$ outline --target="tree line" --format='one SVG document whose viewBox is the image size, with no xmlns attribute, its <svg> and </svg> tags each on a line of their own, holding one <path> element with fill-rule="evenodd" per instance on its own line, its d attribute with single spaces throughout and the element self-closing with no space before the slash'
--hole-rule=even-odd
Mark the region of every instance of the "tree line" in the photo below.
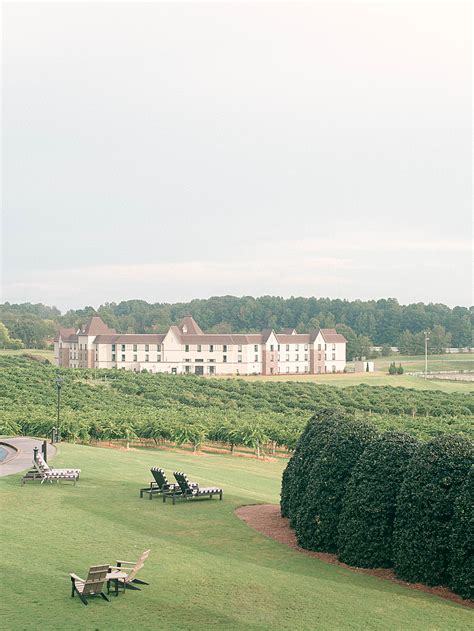
<svg viewBox="0 0 474 631">
<path fill-rule="evenodd" d="M 32 303 L 12 304 L 6 302 L 0 305 L 0 321 L 7 327 L 8 339 L 0 334 L 0 345 L 6 346 L 9 339 L 19 340 L 26 348 L 43 348 L 49 344 L 59 326 L 78 327 L 93 315 L 99 315 L 111 327 L 122 333 L 141 333 L 164 332 L 170 325 L 178 323 L 183 316 L 191 314 L 205 332 L 253 332 L 268 328 L 278 330 L 292 326 L 299 332 L 322 328 L 336 328 L 349 339 L 347 358 L 367 356 L 371 345 L 383 346 L 388 354 L 390 346 L 397 346 L 405 354 L 421 354 L 424 350 L 423 330 L 431 329 L 430 352 L 440 352 L 448 346 L 461 347 L 472 346 L 474 308 L 459 306 L 452 308 L 442 304 L 422 303 L 403 305 L 393 298 L 368 301 L 297 297 L 285 298 L 275 296 L 249 297 L 220 296 L 207 299 L 198 299 L 185 303 L 150 303 L 140 300 L 105 303 L 96 309 L 90 306 L 62 313 L 55 307 Z"/>
</svg>

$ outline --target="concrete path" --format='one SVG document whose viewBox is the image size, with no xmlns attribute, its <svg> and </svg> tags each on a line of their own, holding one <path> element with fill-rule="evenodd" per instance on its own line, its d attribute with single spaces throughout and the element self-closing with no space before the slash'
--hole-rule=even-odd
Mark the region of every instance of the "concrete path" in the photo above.
<svg viewBox="0 0 474 631">
<path fill-rule="evenodd" d="M 33 452 L 34 447 L 38 447 L 39 453 L 41 453 L 41 447 L 43 440 L 25 437 L 16 437 L 12 438 L 1 438 L 0 442 L 7 446 L 10 445 L 17 450 L 16 454 L 11 457 L 7 457 L 7 462 L 0 462 L 0 477 L 20 472 L 32 468 Z M 56 447 L 48 442 L 47 449 L 48 461 L 56 454 Z"/>
</svg>

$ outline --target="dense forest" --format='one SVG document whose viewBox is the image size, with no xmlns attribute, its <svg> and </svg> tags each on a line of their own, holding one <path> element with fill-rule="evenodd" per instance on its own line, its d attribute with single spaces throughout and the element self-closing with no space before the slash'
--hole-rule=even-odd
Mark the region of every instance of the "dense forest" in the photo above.
<svg viewBox="0 0 474 631">
<path fill-rule="evenodd" d="M 312 329 L 335 327 L 349 339 L 348 357 L 367 355 L 369 346 L 398 346 L 403 353 L 423 353 L 424 344 L 422 330 L 431 329 L 430 352 L 435 353 L 448 346 L 461 347 L 472 346 L 474 309 L 458 306 L 451 308 L 443 304 L 423 303 L 400 305 L 396 299 L 383 299 L 370 301 L 293 297 L 287 299 L 273 296 L 245 297 L 222 296 L 205 299 L 197 299 L 187 303 L 150 303 L 140 300 L 106 303 L 95 309 L 89 306 L 62 314 L 56 307 L 28 303 L 18 304 L 3 303 L 0 308 L 0 347 L 20 346 L 42 348 L 49 344 L 59 326 L 77 327 L 92 315 L 98 314 L 110 326 L 123 333 L 165 332 L 171 324 L 177 324 L 184 315 L 192 315 L 205 332 L 251 332 L 269 328 L 277 330 L 293 326 L 300 332 Z"/>
</svg>

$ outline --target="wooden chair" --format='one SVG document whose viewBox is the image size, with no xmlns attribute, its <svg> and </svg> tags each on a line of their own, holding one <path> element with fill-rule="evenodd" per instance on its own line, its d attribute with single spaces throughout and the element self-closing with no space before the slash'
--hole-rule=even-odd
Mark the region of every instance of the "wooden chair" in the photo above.
<svg viewBox="0 0 474 631">
<path fill-rule="evenodd" d="M 119 585 L 122 585 L 124 593 L 126 589 L 139 590 L 141 589 L 135 584 L 150 585 L 146 582 L 135 577 L 138 571 L 143 568 L 145 561 L 149 557 L 150 550 L 145 550 L 136 562 L 131 562 L 120 560 L 116 560 L 116 566 L 109 566 L 109 571 L 107 575 L 107 591 L 110 592 L 110 584 L 111 582 L 115 583 L 115 594 L 117 597 Z"/>
<path fill-rule="evenodd" d="M 97 595 L 101 596 L 106 601 L 110 602 L 108 598 L 102 591 L 105 583 L 107 574 L 109 569 L 109 565 L 100 565 L 96 566 L 91 566 L 86 581 L 74 574 L 70 574 L 72 585 L 72 591 L 71 595 L 73 598 L 76 592 L 84 605 L 88 605 L 87 598 Z"/>
<path fill-rule="evenodd" d="M 184 472 L 174 472 L 174 476 L 180 488 L 180 493 L 171 492 L 163 494 L 163 502 L 165 502 L 167 496 L 172 498 L 173 505 L 175 504 L 176 498 L 193 499 L 199 497 L 208 496 L 211 500 L 214 495 L 219 495 L 221 501 L 223 498 L 223 489 L 216 487 L 201 487 L 196 483 L 191 483 Z"/>
<path fill-rule="evenodd" d="M 147 493 L 149 496 L 150 501 L 155 494 L 161 494 L 165 492 L 171 491 L 175 489 L 179 492 L 179 486 L 176 484 L 170 484 L 163 469 L 158 467 L 154 467 L 150 470 L 154 478 L 154 481 L 150 482 L 148 487 L 140 489 L 140 498 L 142 498 L 144 493 Z"/>
</svg>

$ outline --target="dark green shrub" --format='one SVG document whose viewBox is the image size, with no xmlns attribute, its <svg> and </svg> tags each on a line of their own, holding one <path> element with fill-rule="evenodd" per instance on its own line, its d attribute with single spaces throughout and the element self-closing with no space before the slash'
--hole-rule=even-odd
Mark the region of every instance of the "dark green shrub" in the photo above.
<svg viewBox="0 0 474 631">
<path fill-rule="evenodd" d="M 296 526 L 296 534 L 299 544 L 308 549 L 329 552 L 337 552 L 337 531 L 343 496 L 353 467 L 364 450 L 377 434 L 371 426 L 341 414 L 328 429 L 320 450 L 311 454 L 312 465 L 308 472 L 306 487 L 295 522 Z"/>
<path fill-rule="evenodd" d="M 448 566 L 450 550 L 451 524 L 454 508 L 454 503 L 465 481 L 473 461 L 473 447 L 469 440 L 457 435 L 442 435 L 420 446 L 407 468 L 397 501 L 393 546 L 395 571 L 399 578 L 412 582 L 421 582 L 431 585 L 448 584 Z"/>
<path fill-rule="evenodd" d="M 407 433 L 387 432 L 376 438 L 364 451 L 352 471 L 343 501 L 338 530 L 339 534 L 339 557 L 343 562 L 360 567 L 389 567 L 393 566 L 392 541 L 396 501 L 406 468 L 417 447 L 417 441 Z"/>
<path fill-rule="evenodd" d="M 466 481 L 454 505 L 454 512 L 451 527 L 451 557 L 448 570 L 449 576 L 449 585 L 451 589 L 466 599 L 474 599 L 474 468 L 471 468 Z"/>
<path fill-rule="evenodd" d="M 322 408 L 317 411 L 307 424 L 297 444 L 295 451 L 284 472 L 282 478 L 281 503 L 281 516 L 290 517 L 290 526 L 295 527 L 295 518 L 306 490 L 309 471 L 312 465 L 314 454 L 318 454 L 327 439 L 329 432 L 340 417 L 346 414 L 342 409 L 337 408 Z"/>
</svg>

